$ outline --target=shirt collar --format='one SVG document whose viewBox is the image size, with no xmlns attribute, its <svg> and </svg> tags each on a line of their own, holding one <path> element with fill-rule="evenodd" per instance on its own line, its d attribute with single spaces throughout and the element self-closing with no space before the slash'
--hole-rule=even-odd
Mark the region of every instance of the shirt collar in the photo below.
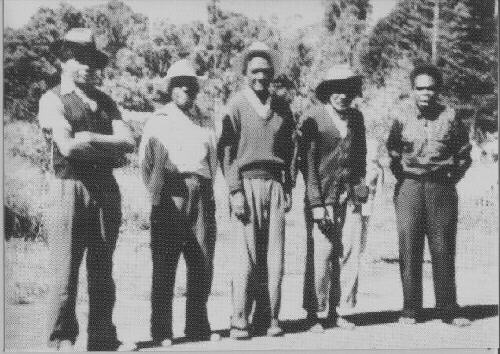
<svg viewBox="0 0 500 354">
<path fill-rule="evenodd" d="M 243 90 L 244 95 L 260 117 L 262 118 L 266 118 L 268 117 L 270 112 L 270 108 L 271 96 L 268 97 L 265 104 L 263 104 L 257 96 L 255 92 L 249 87 L 245 87 Z"/>
<path fill-rule="evenodd" d="M 156 114 L 160 115 L 164 115 L 172 118 L 175 119 L 179 118 L 184 119 L 188 121 L 194 121 L 194 119 L 181 110 L 174 102 L 170 102 L 165 105 L 159 108 L 156 112 Z"/>
<path fill-rule="evenodd" d="M 445 109 L 444 105 L 442 105 L 438 103 L 435 108 L 435 109 L 430 116 L 426 116 L 422 115 L 422 114 L 416 103 L 413 104 L 416 114 L 417 119 L 419 120 L 424 119 L 433 121 L 434 120 L 438 119 L 438 118 Z"/>
<path fill-rule="evenodd" d="M 60 89 L 62 95 L 71 93 L 77 91 L 77 89 L 79 90 L 75 84 L 71 79 L 65 79 L 63 76 L 61 79 Z"/>
</svg>

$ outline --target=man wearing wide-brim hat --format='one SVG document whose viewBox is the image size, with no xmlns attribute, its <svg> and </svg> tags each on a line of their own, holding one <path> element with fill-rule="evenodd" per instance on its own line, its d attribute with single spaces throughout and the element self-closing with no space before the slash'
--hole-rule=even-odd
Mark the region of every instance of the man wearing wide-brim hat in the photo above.
<svg viewBox="0 0 500 354">
<path fill-rule="evenodd" d="M 187 274 L 186 317 L 185 335 L 192 340 L 217 340 L 217 334 L 212 335 L 208 318 L 207 304 L 212 282 L 214 249 L 216 236 L 215 209 L 213 186 L 217 166 L 215 126 L 212 119 L 202 114 L 195 102 L 200 86 L 200 80 L 188 59 L 183 59 L 174 63 L 167 72 L 167 95 L 170 102 L 156 110 L 145 126 L 139 153 L 143 179 L 150 194 L 152 204 L 151 215 L 151 247 L 153 267 L 151 302 L 151 337 L 156 345 L 166 347 L 172 344 L 172 306 L 176 271 L 181 252 L 186 262 Z"/>
<path fill-rule="evenodd" d="M 249 338 L 252 334 L 249 321 L 250 310 L 255 299 L 257 303 L 253 323 L 253 334 L 263 333 L 272 336 L 283 335 L 278 319 L 280 304 L 284 256 L 285 212 L 291 208 L 291 183 L 290 165 L 293 154 L 293 141 L 294 121 L 288 105 L 275 104 L 270 93 L 270 87 L 276 67 L 275 55 L 265 43 L 255 42 L 244 51 L 242 71 L 245 77 L 243 89 L 232 97 L 227 113 L 223 119 L 222 132 L 218 149 L 224 175 L 229 188 L 231 217 L 234 228 L 231 237 L 234 242 L 232 250 L 232 285 L 233 313 L 231 317 L 231 337 L 238 339 Z"/>
<path fill-rule="evenodd" d="M 87 350 L 115 350 L 119 345 L 115 327 L 112 322 L 112 315 L 115 298 L 115 287 L 112 275 L 112 261 L 121 219 L 120 191 L 112 173 L 113 168 L 122 166 L 125 152 L 133 152 L 134 142 L 128 129 L 121 119 L 120 111 L 110 97 L 94 87 L 97 70 L 104 68 L 107 62 L 107 56 L 96 48 L 91 29 L 74 28 L 69 30 L 63 39 L 52 44 L 51 49 L 58 59 L 61 71 L 60 84 L 45 93 L 40 99 L 38 119 L 42 127 L 52 132 L 51 153 L 53 179 L 51 189 L 54 206 L 47 214 L 48 239 L 51 256 L 51 267 L 54 278 L 50 288 L 49 305 L 49 346 L 57 350 L 68 350 L 74 345 L 79 331 L 75 310 L 78 282 L 78 272 L 85 250 L 86 254 L 89 300 L 88 331 Z"/>
<path fill-rule="evenodd" d="M 343 317 L 345 307 L 352 307 L 355 303 L 351 291 L 358 274 L 351 274 L 340 269 L 350 269 L 347 265 L 358 259 L 352 259 L 357 243 L 352 234 L 343 235 L 342 231 L 348 207 L 350 212 L 356 211 L 360 218 L 360 204 L 367 196 L 367 189 L 363 182 L 366 172 L 366 151 L 365 130 L 362 113 L 351 107 L 352 100 L 361 94 L 361 77 L 357 75 L 346 65 L 336 65 L 330 69 L 316 89 L 316 97 L 321 102 L 306 112 L 302 126 L 303 160 L 305 161 L 304 178 L 306 186 L 305 205 L 305 214 L 307 230 L 307 246 L 306 269 L 304 285 L 304 303 L 313 331 L 323 331 L 323 327 L 317 316 L 328 309 L 327 322 L 345 328 L 354 328 L 353 324 Z"/>
</svg>

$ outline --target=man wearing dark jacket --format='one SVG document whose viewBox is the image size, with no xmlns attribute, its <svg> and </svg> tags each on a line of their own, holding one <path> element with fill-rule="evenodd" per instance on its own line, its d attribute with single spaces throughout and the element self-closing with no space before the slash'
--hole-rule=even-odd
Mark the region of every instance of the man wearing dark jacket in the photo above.
<svg viewBox="0 0 500 354">
<path fill-rule="evenodd" d="M 391 169 L 397 179 L 394 198 L 399 239 L 400 267 L 403 286 L 404 305 L 400 324 L 412 324 L 418 321 L 422 305 L 422 263 L 425 235 L 427 235 L 432 259 L 433 275 L 437 308 L 441 311 L 443 321 L 458 326 L 471 324 L 468 319 L 458 317 L 455 278 L 455 241 L 457 228 L 458 198 L 455 185 L 463 176 L 471 163 L 470 153 L 471 147 L 466 129 L 456 117 L 454 110 L 439 103 L 438 94 L 442 87 L 442 74 L 438 68 L 430 65 L 424 65 L 415 68 L 411 74 L 411 80 L 414 96 L 414 102 L 406 102 L 392 112 L 395 118 L 387 142 L 387 147 L 391 160 Z"/>
<path fill-rule="evenodd" d="M 344 65 L 338 65 L 328 71 L 325 78 L 316 88 L 316 95 L 320 103 L 307 112 L 302 126 L 305 164 L 303 173 L 306 186 L 305 207 L 307 234 L 307 245 L 306 268 L 304 286 L 304 307 L 307 312 L 312 331 L 323 332 L 323 327 L 318 320 L 318 313 L 328 310 L 328 320 L 340 327 L 351 329 L 355 326 L 343 317 L 345 308 L 350 302 L 345 295 L 353 291 L 341 288 L 343 283 L 347 284 L 352 282 L 343 280 L 357 275 L 343 273 L 340 265 L 350 261 L 350 253 L 354 241 L 349 237 L 343 237 L 342 231 L 348 206 L 360 216 L 360 204 L 366 193 L 364 178 L 366 173 L 366 149 L 365 128 L 362 113 L 351 107 L 352 100 L 361 93 L 361 78 L 353 73 L 350 68 Z"/>
</svg>

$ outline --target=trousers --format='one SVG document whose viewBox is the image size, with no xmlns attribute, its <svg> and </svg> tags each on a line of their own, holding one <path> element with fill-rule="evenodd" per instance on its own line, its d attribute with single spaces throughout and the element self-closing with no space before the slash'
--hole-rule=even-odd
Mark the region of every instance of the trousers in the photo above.
<svg viewBox="0 0 500 354">
<path fill-rule="evenodd" d="M 121 221 L 121 200 L 118 186 L 112 174 L 85 180 L 63 179 L 53 178 L 50 190 L 53 208 L 46 216 L 49 237 L 50 265 L 53 282 L 49 292 L 48 319 L 49 343 L 56 340 L 70 340 L 74 344 L 79 332 L 75 309 L 77 293 L 79 269 L 85 250 L 87 250 L 86 260 L 89 303 L 88 326 L 88 350 L 110 350 L 117 340 L 115 327 L 112 322 L 113 308 L 115 301 L 115 286 L 112 275 L 113 255 Z"/>
<path fill-rule="evenodd" d="M 359 261 L 364 243 L 362 239 L 361 224 L 361 207 L 346 202 L 327 207 L 336 219 L 336 226 L 333 232 L 333 240 L 322 233 L 317 224 L 313 221 L 311 209 L 306 204 L 305 212 L 307 239 L 303 294 L 303 308 L 311 315 L 315 316 L 318 312 L 322 312 L 328 309 L 328 317 L 333 318 L 337 315 L 345 315 L 356 303 L 359 269 Z M 349 225 L 348 230 L 343 226 Z"/>
<path fill-rule="evenodd" d="M 211 180 L 206 179 L 196 175 L 187 176 L 179 176 L 168 183 L 162 194 L 160 204 L 152 206 L 151 217 L 151 247 L 153 266 L 151 301 L 151 335 L 153 340 L 160 341 L 172 337 L 172 304 L 174 292 L 176 270 L 181 252 L 185 258 L 187 270 L 186 323 L 185 332 L 186 336 L 199 338 L 211 335 L 207 311 L 207 303 L 211 289 L 216 232 L 215 213 L 215 205 Z"/>
<path fill-rule="evenodd" d="M 233 214 L 231 216 L 232 224 L 234 228 L 232 262 L 233 268 L 231 284 L 233 312 L 230 325 L 242 328 L 247 328 L 254 300 L 256 301 L 253 322 L 254 327 L 261 329 L 268 327 L 271 319 L 278 319 L 281 299 L 281 287 L 284 263 L 285 213 L 285 204 L 284 193 L 281 183 L 271 179 L 243 179 L 244 190 L 249 214 L 248 222 L 243 222 Z"/>
<path fill-rule="evenodd" d="M 422 266 L 425 236 L 427 235 L 431 255 L 436 305 L 443 317 L 453 317 L 457 307 L 455 277 L 455 255 L 458 207 L 458 198 L 455 184 L 405 178 L 396 185 L 394 198 L 399 241 L 400 269 L 403 288 L 403 316 L 417 318 L 422 307 Z"/>
</svg>

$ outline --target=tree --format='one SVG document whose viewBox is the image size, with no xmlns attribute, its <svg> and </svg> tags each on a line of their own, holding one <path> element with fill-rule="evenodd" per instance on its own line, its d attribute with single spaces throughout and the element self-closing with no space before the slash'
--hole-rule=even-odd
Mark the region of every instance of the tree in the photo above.
<svg viewBox="0 0 500 354">
<path fill-rule="evenodd" d="M 475 94 L 493 93 L 497 84 L 497 57 L 495 48 L 496 38 L 496 24 L 494 20 L 494 2 L 490 0 L 485 1 L 463 0 L 441 0 L 437 49 L 437 64 L 443 69 L 450 98 L 461 101 L 468 100 Z M 432 52 L 431 39 L 433 26 L 434 0 L 402 0 L 388 16 L 377 23 L 370 35 L 361 60 L 365 73 L 378 84 L 383 84 L 385 75 L 398 65 L 398 61 L 403 58 L 410 58 L 413 62 L 430 61 Z"/>
</svg>

